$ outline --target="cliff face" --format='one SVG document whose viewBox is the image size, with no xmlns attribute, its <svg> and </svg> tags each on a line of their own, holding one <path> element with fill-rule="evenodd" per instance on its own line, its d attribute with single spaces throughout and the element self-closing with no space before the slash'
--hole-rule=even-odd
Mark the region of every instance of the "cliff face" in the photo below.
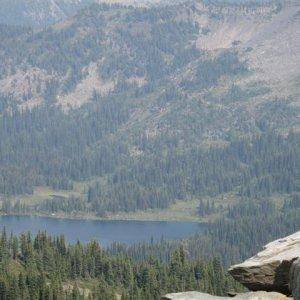
<svg viewBox="0 0 300 300">
<path fill-rule="evenodd" d="M 237 295 L 234 299 L 238 300 L 249 299 L 258 299 L 262 300 L 275 299 L 279 300 L 288 299 L 292 295 L 295 300 L 300 300 L 300 230 L 294 234 L 284 238 L 279 239 L 268 244 L 264 248 L 264 250 L 240 264 L 232 266 L 228 272 L 238 281 L 244 285 L 250 290 L 255 292 L 246 293 Z M 187 292 L 183 293 L 168 294 L 162 299 L 175 300 L 196 300 L 231 299 L 226 297 L 217 297 L 197 292 Z"/>
<path fill-rule="evenodd" d="M 292 235 L 278 240 L 277 240 L 266 245 L 263 250 L 253 257 L 240 264 L 233 266 L 229 269 L 229 273 L 238 281 L 251 290 L 258 291 L 256 290 L 275 291 L 280 292 L 288 295 L 291 294 L 290 285 L 290 269 L 294 262 L 300 255 L 300 231 Z"/>
</svg>

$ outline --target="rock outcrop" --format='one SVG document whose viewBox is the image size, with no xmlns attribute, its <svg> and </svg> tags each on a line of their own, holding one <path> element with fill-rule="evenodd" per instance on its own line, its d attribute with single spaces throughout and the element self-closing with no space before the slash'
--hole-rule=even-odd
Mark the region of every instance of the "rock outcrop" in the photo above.
<svg viewBox="0 0 300 300">
<path fill-rule="evenodd" d="M 173 293 L 168 294 L 161 299 L 164 300 L 215 300 L 224 299 L 223 297 L 219 297 L 210 295 L 208 294 L 192 291 L 191 292 Z"/>
<path fill-rule="evenodd" d="M 232 266 L 228 272 L 238 281 L 254 292 L 239 294 L 232 298 L 228 297 L 220 297 L 198 292 L 188 292 L 168 294 L 161 299 L 166 300 L 222 300 L 226 299 L 243 300 L 287 300 L 292 294 L 294 300 L 300 300 L 300 231 L 293 235 L 277 240 L 266 245 L 263 250 L 253 257 L 240 264 Z"/>
<path fill-rule="evenodd" d="M 290 272 L 290 289 L 295 300 L 296 298 L 296 300 L 300 299 L 300 257 L 299 259 L 295 261 L 292 265 Z"/>
<path fill-rule="evenodd" d="M 169 294 L 163 297 L 162 300 L 225 300 L 229 299 L 240 300 L 286 300 L 291 299 L 286 296 L 282 294 L 274 292 L 252 292 L 248 293 L 240 294 L 233 298 L 227 297 L 220 297 L 198 292 L 182 292 L 184 293 L 179 293 Z"/>
<path fill-rule="evenodd" d="M 229 269 L 229 273 L 238 281 L 244 285 L 249 289 L 253 291 L 263 290 L 264 291 L 274 291 L 289 295 L 291 294 L 290 284 L 290 273 L 291 267 L 300 255 L 300 230 L 299 232 L 284 238 L 277 240 L 266 245 L 264 250 L 253 257 L 240 264 L 233 266 Z M 295 265 L 293 274 L 294 278 L 293 283 L 293 288 L 297 290 L 294 286 L 297 279 L 296 276 L 299 276 L 299 267 Z"/>
</svg>

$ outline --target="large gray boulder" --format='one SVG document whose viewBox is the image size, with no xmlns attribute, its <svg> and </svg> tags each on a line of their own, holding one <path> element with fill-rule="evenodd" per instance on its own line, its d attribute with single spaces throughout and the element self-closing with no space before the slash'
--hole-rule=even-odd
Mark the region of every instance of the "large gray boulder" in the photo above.
<svg viewBox="0 0 300 300">
<path fill-rule="evenodd" d="M 286 300 L 291 299 L 286 296 L 282 294 L 274 292 L 252 292 L 248 293 L 240 294 L 233 298 L 213 296 L 208 294 L 197 292 L 185 292 L 181 293 L 178 293 L 168 294 L 161 299 L 166 300 L 230 300 L 228 299 L 237 300 Z"/>
<path fill-rule="evenodd" d="M 300 300 L 300 259 L 297 259 L 292 265 L 290 272 L 290 289 L 295 300 Z"/>
<path fill-rule="evenodd" d="M 292 264 L 300 257 L 300 230 L 299 232 L 284 238 L 277 240 L 266 245 L 263 250 L 253 257 L 240 264 L 232 266 L 229 270 L 229 273 L 238 281 L 244 285 L 249 289 L 253 291 L 257 291 L 261 290 L 266 291 L 274 291 L 289 295 L 292 293 L 289 285 L 290 277 L 290 272 Z M 299 273 L 298 266 L 294 271 Z"/>
<path fill-rule="evenodd" d="M 190 291 L 192 292 L 173 293 L 168 294 L 161 299 L 164 300 L 222 300 L 225 298 L 223 297 L 214 296 L 207 294 L 194 291 Z"/>
</svg>

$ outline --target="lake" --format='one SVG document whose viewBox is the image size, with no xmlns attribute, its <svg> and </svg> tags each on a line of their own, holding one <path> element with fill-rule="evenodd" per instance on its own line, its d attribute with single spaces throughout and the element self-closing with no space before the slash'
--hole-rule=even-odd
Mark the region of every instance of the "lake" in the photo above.
<svg viewBox="0 0 300 300">
<path fill-rule="evenodd" d="M 84 243 L 86 243 L 92 240 L 96 240 L 100 242 L 102 246 L 108 246 L 114 242 L 124 243 L 129 245 L 140 242 L 153 240 L 158 240 L 163 237 L 166 239 L 178 239 L 185 238 L 199 232 L 203 231 L 205 225 L 200 223 L 192 222 L 157 221 L 139 221 L 89 220 L 80 220 L 58 219 L 43 217 L 19 216 L 0 216 L 0 227 L 1 231 L 5 227 L 7 232 L 12 232 L 15 234 L 19 234 L 23 232 L 30 231 L 35 234 L 39 231 L 46 231 L 51 235 L 65 235 L 67 241 L 73 243 L 79 240 Z"/>
</svg>

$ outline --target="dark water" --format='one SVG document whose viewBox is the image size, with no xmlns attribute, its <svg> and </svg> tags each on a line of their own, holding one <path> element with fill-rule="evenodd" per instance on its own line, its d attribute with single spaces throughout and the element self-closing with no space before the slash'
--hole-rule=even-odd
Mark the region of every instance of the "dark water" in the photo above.
<svg viewBox="0 0 300 300">
<path fill-rule="evenodd" d="M 51 235 L 65 235 L 68 242 L 73 243 L 79 240 L 84 243 L 94 239 L 99 241 L 103 246 L 107 246 L 114 242 L 119 242 L 129 244 L 145 241 L 150 241 L 152 237 L 155 240 L 159 240 L 162 236 L 166 239 L 178 239 L 187 237 L 203 230 L 204 225 L 196 222 L 161 222 L 139 221 L 105 221 L 83 220 L 53 219 L 52 218 L 21 216 L 0 216 L 0 230 L 5 227 L 7 232 L 12 232 L 18 234 L 23 232 L 30 231 L 35 234 L 39 231 L 46 231 Z"/>
</svg>

